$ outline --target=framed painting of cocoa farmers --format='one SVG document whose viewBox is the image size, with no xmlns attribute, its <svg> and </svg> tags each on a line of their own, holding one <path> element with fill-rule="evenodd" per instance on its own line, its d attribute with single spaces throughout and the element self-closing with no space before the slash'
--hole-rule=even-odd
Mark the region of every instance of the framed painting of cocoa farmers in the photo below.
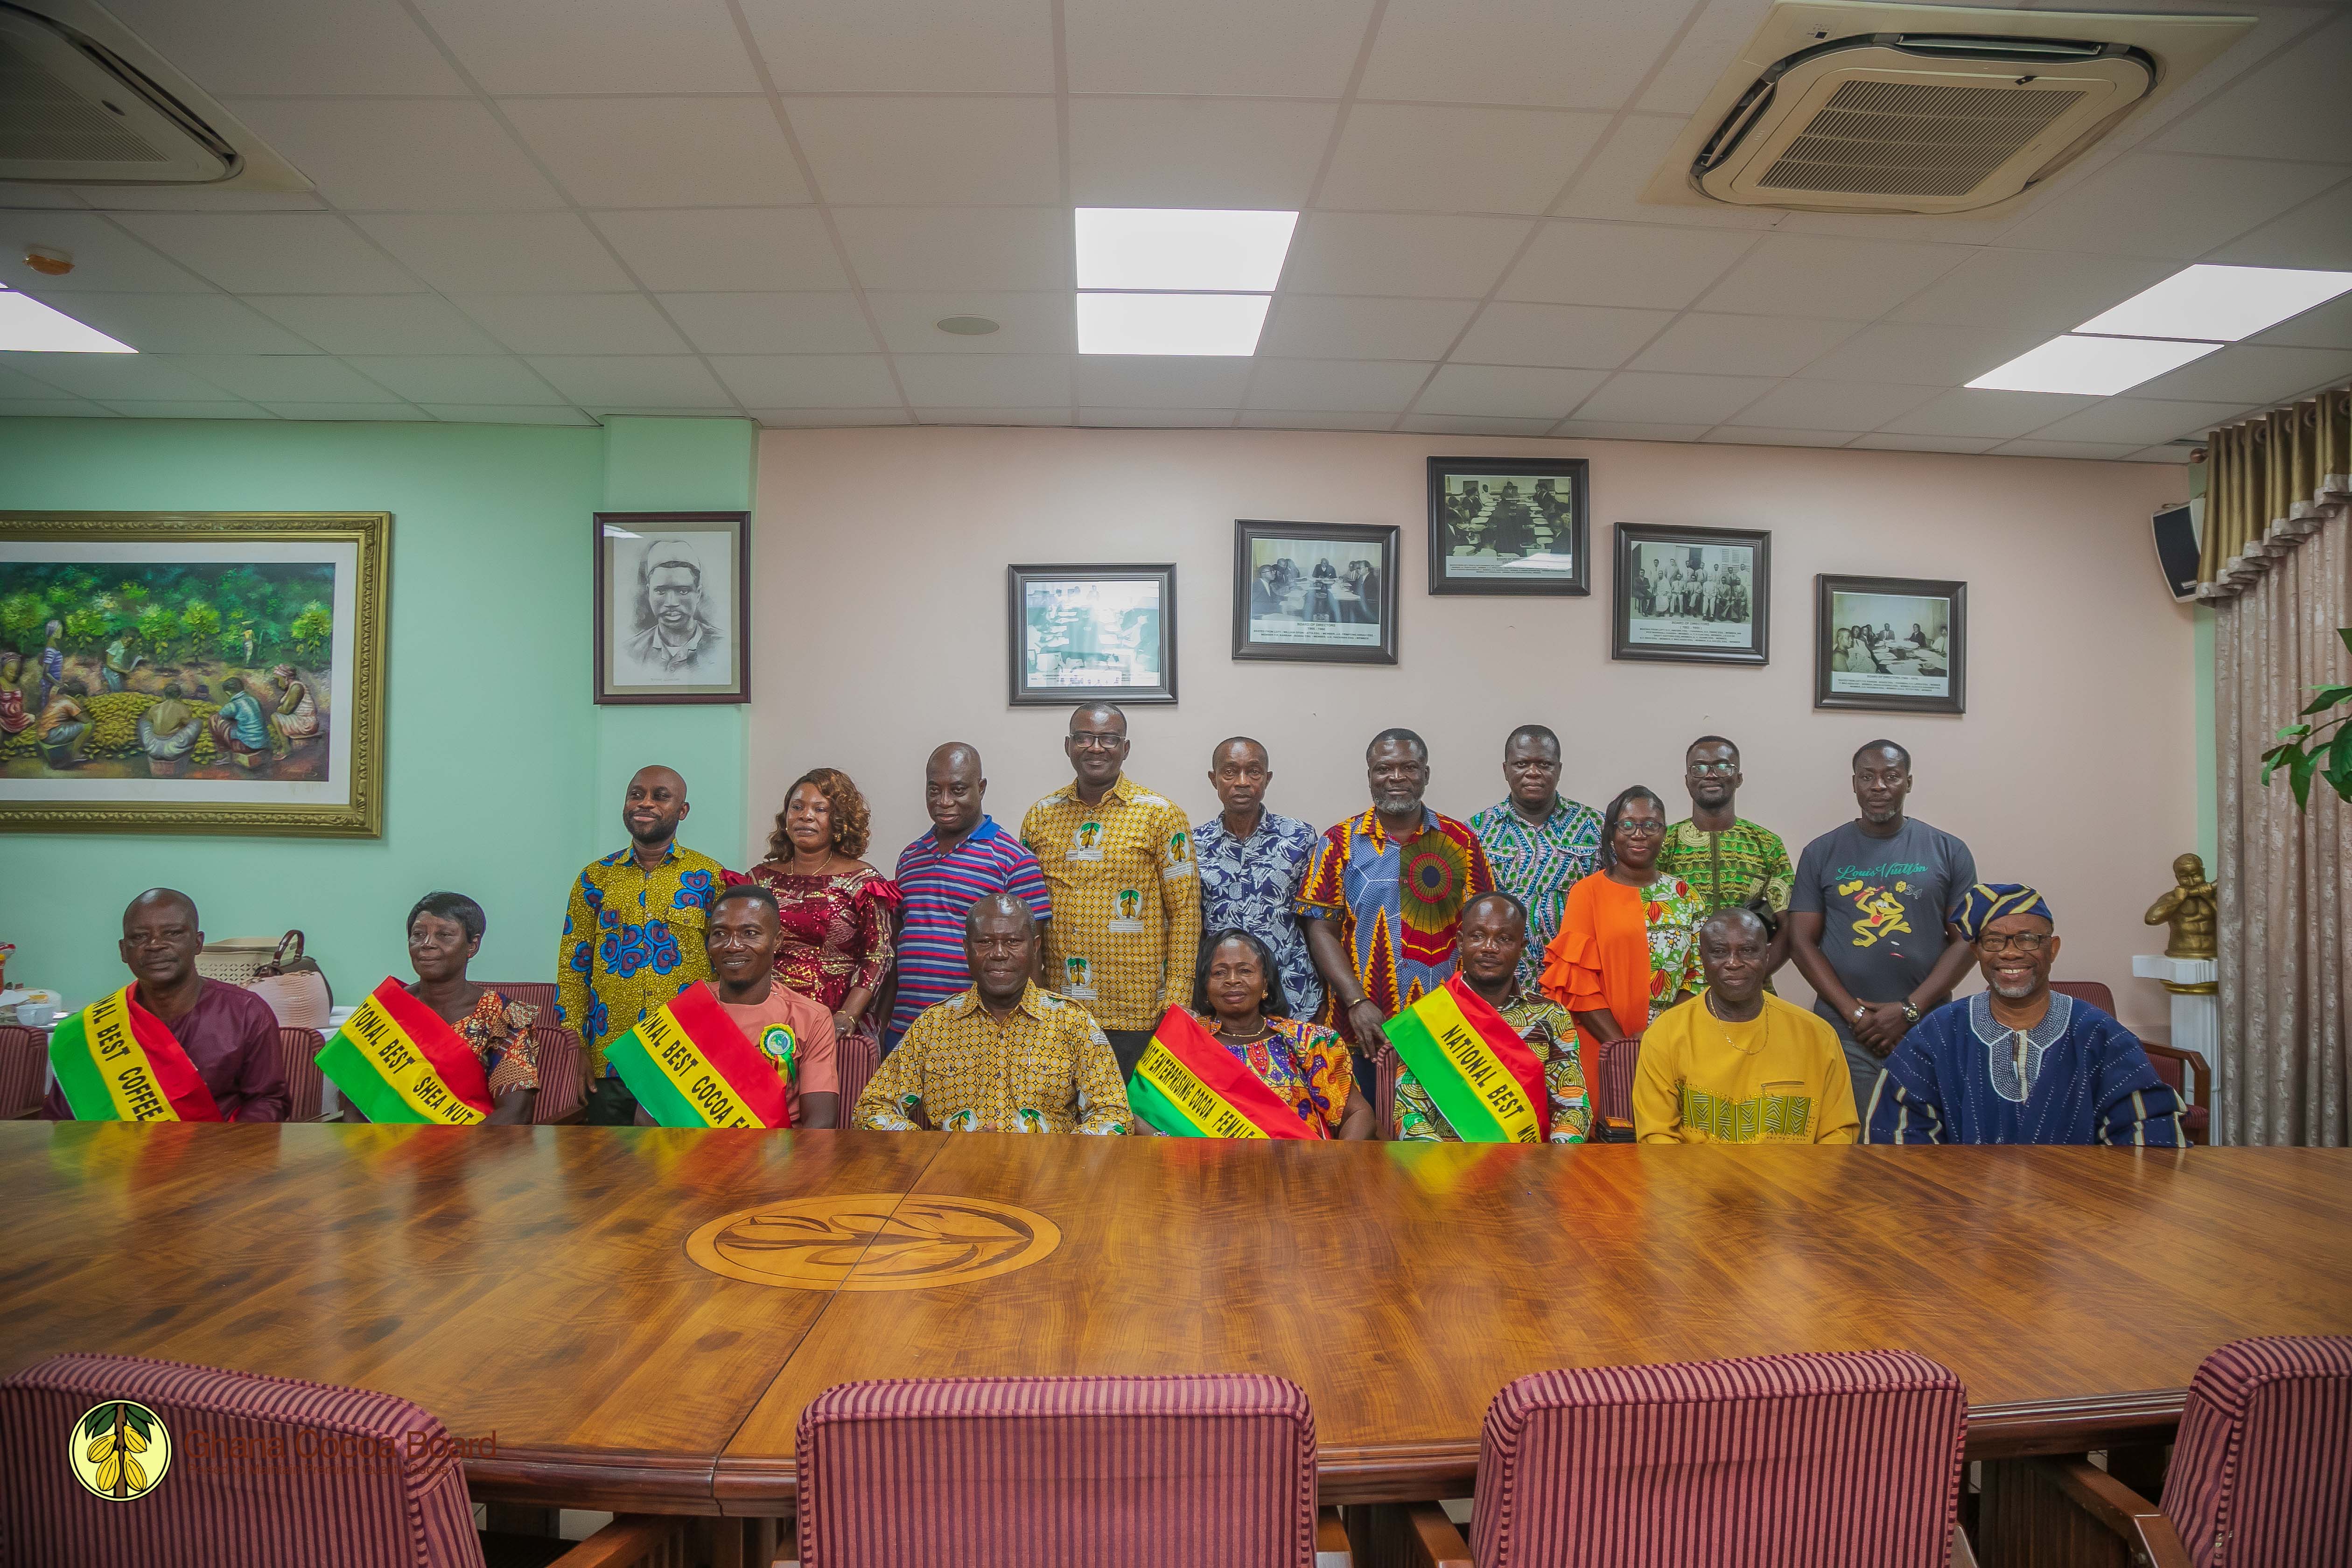
<svg viewBox="0 0 2352 1568">
<path fill-rule="evenodd" d="M 0 512 L 0 831 L 196 832 L 266 836 L 380 837 L 383 819 L 386 618 L 391 517 L 386 513 Z"/>
</svg>

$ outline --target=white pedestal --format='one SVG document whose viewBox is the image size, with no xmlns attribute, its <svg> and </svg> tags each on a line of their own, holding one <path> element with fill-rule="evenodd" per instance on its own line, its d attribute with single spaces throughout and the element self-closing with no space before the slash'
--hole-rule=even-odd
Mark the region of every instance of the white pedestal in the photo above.
<svg viewBox="0 0 2352 1568">
<path fill-rule="evenodd" d="M 2199 1052 L 2210 1065 L 2218 1056 L 2219 1025 L 2218 997 L 2214 993 L 2185 994 L 2174 990 L 2170 997 L 2171 1044 L 2177 1047 Z M 2133 972 L 2136 977 L 2156 979 L 2172 986 L 2215 984 L 2218 965 L 2212 959 L 2180 959 L 2155 953 L 2133 957 Z"/>
</svg>

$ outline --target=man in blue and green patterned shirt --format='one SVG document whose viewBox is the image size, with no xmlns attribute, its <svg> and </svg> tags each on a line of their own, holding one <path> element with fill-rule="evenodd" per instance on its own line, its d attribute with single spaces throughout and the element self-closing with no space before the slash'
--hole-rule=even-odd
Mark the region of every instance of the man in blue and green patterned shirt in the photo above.
<svg viewBox="0 0 2352 1568">
<path fill-rule="evenodd" d="M 1539 976 L 1544 953 L 1558 931 L 1569 888 L 1594 870 L 1601 841 L 1601 818 L 1592 808 L 1559 795 L 1562 751 L 1555 732 L 1545 726 L 1528 723 L 1514 731 L 1507 740 L 1502 763 L 1509 793 L 1503 802 L 1474 814 L 1468 823 L 1481 842 L 1497 885 L 1518 899 L 1527 910 L 1528 940 L 1517 979 L 1522 994 L 1540 995 Z"/>
<path fill-rule="evenodd" d="M 572 887 L 559 958 L 559 1018 L 581 1037 L 589 1082 L 585 1121 L 591 1124 L 625 1125 L 633 1122 L 637 1104 L 605 1059 L 604 1048 L 694 982 L 710 978 L 703 932 L 709 901 L 724 883 L 719 862 L 675 844 L 678 826 L 690 810 L 683 777 L 666 766 L 640 769 L 629 783 L 622 817 L 632 844 L 583 868 Z"/>
</svg>

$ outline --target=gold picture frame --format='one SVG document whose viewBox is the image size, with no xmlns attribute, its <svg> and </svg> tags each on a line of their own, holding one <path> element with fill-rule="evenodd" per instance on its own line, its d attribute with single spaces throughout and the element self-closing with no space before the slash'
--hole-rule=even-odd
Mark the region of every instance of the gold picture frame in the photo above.
<svg viewBox="0 0 2352 1568">
<path fill-rule="evenodd" d="M 0 511 L 0 831 L 208 834 L 377 838 L 383 833 L 391 513 L 382 512 L 15 511 Z M 176 729 L 157 731 L 151 710 L 169 701 Z"/>
</svg>

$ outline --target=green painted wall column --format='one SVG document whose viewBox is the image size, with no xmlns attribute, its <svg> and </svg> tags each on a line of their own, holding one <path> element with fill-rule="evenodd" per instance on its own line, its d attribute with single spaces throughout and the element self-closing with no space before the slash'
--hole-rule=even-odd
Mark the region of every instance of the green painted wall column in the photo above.
<svg viewBox="0 0 2352 1568">
<path fill-rule="evenodd" d="M 748 708 L 742 705 L 605 706 L 597 709 L 593 813 L 599 840 L 621 845 L 620 810 L 628 778 L 640 767 L 657 763 L 673 767 L 686 778 L 691 812 L 679 840 L 735 868 L 745 867 L 751 845 L 748 807 Z M 751 510 L 753 507 L 758 428 L 750 421 L 734 419 L 615 416 L 605 421 L 603 510 Z"/>
</svg>

